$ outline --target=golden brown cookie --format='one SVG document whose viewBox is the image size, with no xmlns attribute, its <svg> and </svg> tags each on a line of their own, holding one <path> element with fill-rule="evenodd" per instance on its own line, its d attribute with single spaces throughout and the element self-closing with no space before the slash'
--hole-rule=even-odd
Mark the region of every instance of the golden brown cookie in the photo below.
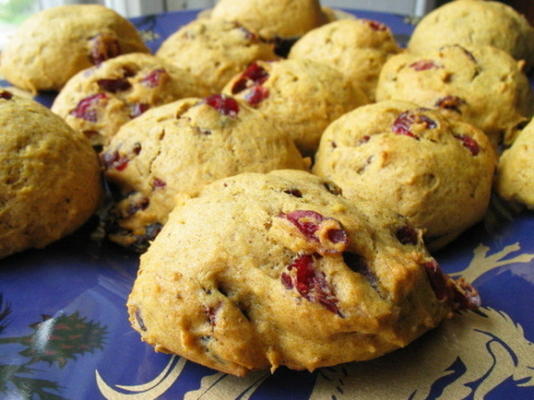
<svg viewBox="0 0 534 400">
<path fill-rule="evenodd" d="M 467 121 L 482 129 L 490 138 L 494 144 L 498 144 L 503 136 L 508 143 L 515 135 L 519 126 L 531 117 L 534 104 L 528 80 L 522 70 L 523 62 L 518 62 L 502 50 L 487 46 L 467 49 L 458 45 L 449 45 L 429 52 L 424 55 L 407 52 L 391 57 L 384 66 L 381 72 L 376 94 L 378 101 L 392 99 L 414 102 L 422 106 L 442 108 L 452 114 L 460 115 Z"/>
<path fill-rule="evenodd" d="M 499 161 L 496 180 L 498 193 L 504 198 L 511 201 L 516 201 L 525 204 L 529 209 L 534 209 L 534 120 L 531 121 L 520 134 L 510 148 L 503 152 Z"/>
<path fill-rule="evenodd" d="M 107 144 L 113 136 L 123 124 L 140 115 L 150 108 L 171 102 L 181 98 L 206 95 L 208 90 L 202 83 L 186 71 L 176 67 L 150 54 L 132 53 L 108 60 L 96 67 L 81 71 L 68 82 L 56 98 L 51 110 L 61 116 L 70 126 L 86 135 L 93 145 Z"/>
<path fill-rule="evenodd" d="M 113 185 L 118 187 L 121 199 L 115 208 L 116 226 L 110 228 L 112 240 L 135 249 L 143 250 L 149 240 L 154 238 L 179 198 L 195 195 L 207 184 L 217 179 L 245 172 L 264 172 L 281 168 L 306 168 L 307 164 L 289 138 L 278 131 L 258 112 L 238 103 L 232 98 L 219 95 L 212 95 L 205 99 L 185 99 L 150 110 L 122 127 L 101 156 L 106 169 L 106 177 Z"/>
<path fill-rule="evenodd" d="M 330 65 L 344 74 L 346 78 L 358 85 L 372 101 L 374 97 L 379 74 L 383 65 L 390 56 L 396 54 L 399 50 L 391 31 L 387 26 L 379 22 L 363 19 L 343 19 L 324 25 L 309 32 L 297 41 L 290 51 L 289 58 L 303 58 Z"/>
<path fill-rule="evenodd" d="M 351 361 L 370 359 L 404 346 L 451 314 L 454 309 L 477 305 L 478 297 L 470 287 L 458 285 L 441 273 L 438 265 L 421 246 L 420 233 L 407 226 L 397 226 L 395 230 L 377 229 L 351 202 L 328 190 L 330 183 L 303 171 L 285 170 L 266 174 L 248 173 L 220 180 L 206 187 L 199 196 L 178 207 L 171 213 L 168 223 L 141 259 L 139 274 L 128 300 L 130 320 L 143 339 L 158 351 L 178 354 L 203 365 L 236 375 L 243 375 L 254 369 L 275 369 L 280 366 L 309 370 Z M 398 229 L 407 231 L 402 243 L 396 233 Z"/>
<path fill-rule="evenodd" d="M 99 202 L 101 193 L 100 170 L 97 157 L 88 140 L 79 133 L 74 131 L 59 117 L 34 101 L 14 96 L 3 89 L 0 93 L 0 123 L 2 127 L 0 138 L 0 258 L 30 248 L 41 248 L 58 239 L 72 232 L 88 219 L 95 210 Z"/>
<path fill-rule="evenodd" d="M 158 56 L 175 65 L 186 70 L 201 81 L 214 93 L 218 93 L 231 78 L 245 68 L 250 63 L 256 60 L 273 60 L 277 58 L 274 52 L 274 47 L 255 34 L 236 23 L 221 20 L 199 19 L 184 26 L 168 38 L 163 43 L 157 53 Z"/>
<path fill-rule="evenodd" d="M 415 226 L 425 230 L 425 242 L 434 249 L 442 247 L 483 217 L 488 206 L 496 157 L 492 147 L 483 132 L 458 118 L 450 117 L 442 111 L 421 108 L 414 104 L 396 101 L 385 101 L 359 108 L 341 117 L 328 127 L 322 137 L 313 172 L 325 178 L 330 179 L 340 186 L 344 196 L 356 203 L 363 201 L 368 203 L 367 207 L 386 209 L 404 216 Z"/>
<path fill-rule="evenodd" d="M 251 64 L 243 73 L 233 78 L 224 89 L 225 93 L 233 95 L 247 103 L 261 112 L 281 131 L 294 140 L 298 148 L 306 155 L 313 154 L 317 148 L 322 132 L 329 123 L 341 115 L 359 106 L 368 102 L 367 97 L 359 87 L 353 85 L 337 70 L 329 66 L 305 59 L 293 59 L 274 62 L 259 62 Z"/>
<path fill-rule="evenodd" d="M 459 44 L 467 47 L 488 45 L 496 47 L 506 52 L 518 60 L 525 60 L 530 66 L 534 66 L 534 29 L 525 18 L 511 7 L 501 2 L 473 0 L 466 0 L 462 1 L 453 1 L 436 9 L 423 18 L 415 28 L 408 45 L 409 49 L 424 55 L 432 50 L 447 44 Z"/>
<path fill-rule="evenodd" d="M 13 38 L 2 51 L 0 67 L 0 74 L 16 86 L 35 92 L 39 90 L 58 90 L 76 73 L 91 66 L 118 55 L 133 52 L 150 52 L 133 25 L 114 11 L 101 5 L 67 5 L 46 9 L 32 16 L 22 24 Z"/>
<path fill-rule="evenodd" d="M 215 6 L 211 14 L 211 18 L 216 19 L 220 19 L 238 22 L 247 28 L 265 38 L 271 39 L 278 38 L 289 38 L 301 36 L 310 30 L 315 28 L 327 22 L 327 18 L 322 11 L 319 0 L 279 0 L 275 1 L 267 0 L 220 0 Z"/>
</svg>

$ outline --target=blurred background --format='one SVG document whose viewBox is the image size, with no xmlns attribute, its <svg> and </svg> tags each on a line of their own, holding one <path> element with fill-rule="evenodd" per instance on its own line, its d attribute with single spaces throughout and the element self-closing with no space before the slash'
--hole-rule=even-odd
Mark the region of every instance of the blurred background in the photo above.
<svg viewBox="0 0 534 400">
<path fill-rule="evenodd" d="M 98 0 L 94 1 L 84 0 L 0 0 L 0 50 L 6 41 L 8 36 L 15 31 L 17 26 L 30 15 L 42 9 L 59 5 L 81 3 L 98 3 L 103 4 L 114 9 L 126 17 L 130 17 L 184 9 L 196 9 L 212 7 L 217 0 Z M 434 8 L 448 1 L 446 0 L 321 0 L 321 5 L 339 8 L 348 8 L 387 12 L 415 16 L 421 16 Z M 503 2 L 512 6 L 527 16 L 532 25 L 534 21 L 534 0 L 512 0 Z"/>
</svg>

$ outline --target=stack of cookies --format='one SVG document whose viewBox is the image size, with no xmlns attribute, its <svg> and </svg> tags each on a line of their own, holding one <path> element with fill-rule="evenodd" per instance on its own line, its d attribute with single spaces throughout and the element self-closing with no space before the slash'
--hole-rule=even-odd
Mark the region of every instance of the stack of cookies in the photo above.
<svg viewBox="0 0 534 400">
<path fill-rule="evenodd" d="M 97 159 L 114 202 L 106 222 L 109 239 L 122 246 L 144 253 L 128 304 L 132 326 L 158 351 L 174 353 L 229 374 L 243 375 L 252 370 L 282 366 L 308 370 L 350 361 L 371 359 L 404 346 L 455 313 L 479 306 L 478 292 L 467 283 L 447 277 L 429 252 L 442 248 L 485 216 L 494 182 L 503 198 L 534 208 L 533 122 L 523 130 L 533 113 L 532 93 L 524 71 L 532 64 L 534 30 L 522 16 L 500 2 L 460 0 L 437 9 L 420 22 L 406 50 L 399 47 L 388 27 L 381 22 L 355 18 L 339 19 L 316 0 L 271 1 L 267 0 L 220 1 L 213 10 L 168 36 L 154 56 L 150 54 L 129 22 L 103 6 L 62 6 L 45 11 L 29 19 L 1 57 L 0 72 L 14 84 L 28 90 L 60 90 L 50 111 L 5 91 L 0 93 L 0 117 L 10 129 L 0 152 L 3 191 L 0 197 L 0 256 L 45 245 L 74 230 L 96 210 L 101 194 Z M 31 121 L 38 129 L 17 123 L 17 117 Z"/>
</svg>

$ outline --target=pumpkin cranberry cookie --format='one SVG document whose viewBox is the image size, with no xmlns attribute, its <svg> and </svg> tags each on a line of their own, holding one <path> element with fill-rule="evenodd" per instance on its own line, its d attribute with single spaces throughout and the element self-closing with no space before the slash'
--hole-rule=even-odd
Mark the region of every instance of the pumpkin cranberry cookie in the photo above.
<svg viewBox="0 0 534 400">
<path fill-rule="evenodd" d="M 207 90 L 203 84 L 186 71 L 178 68 L 150 54 L 132 53 L 107 60 L 98 66 L 80 72 L 69 81 L 55 99 L 52 110 L 63 118 L 71 127 L 84 133 L 94 145 L 106 144 L 123 124 L 140 115 L 150 108 L 177 100 L 181 98 L 207 95 Z"/>
<path fill-rule="evenodd" d="M 62 119 L 34 101 L 14 96 L 3 89 L 0 93 L 0 123 L 2 127 L 0 138 L 0 258 L 30 248 L 41 248 L 73 231 L 86 221 L 96 209 L 101 196 L 100 169 L 97 157 L 86 138 L 81 134 L 72 130 Z"/>
<path fill-rule="evenodd" d="M 275 62 L 267 62 L 259 61 L 248 66 L 244 72 L 233 79 L 224 87 L 224 92 L 235 96 L 258 110 L 271 120 L 276 127 L 294 140 L 298 148 L 306 155 L 314 153 L 318 145 L 322 133 L 329 123 L 343 114 L 363 104 L 369 103 L 367 97 L 359 87 L 353 85 L 337 70 L 329 66 L 305 59 L 294 59 Z"/>
<path fill-rule="evenodd" d="M 267 39 L 282 38 L 291 38 L 301 36 L 307 32 L 329 21 L 322 11 L 319 0 L 278 0 L 274 2 L 270 0 L 220 0 L 215 6 L 211 14 L 211 18 L 235 21 L 241 24 L 252 31 Z"/>
<path fill-rule="evenodd" d="M 360 86 L 372 101 L 374 97 L 379 74 L 383 65 L 389 57 L 400 51 L 390 30 L 387 26 L 379 22 L 362 19 L 343 19 L 323 26 L 310 31 L 296 42 L 289 53 L 289 58 L 304 58 L 327 64 L 337 69 L 344 74 L 346 78 Z"/>
<path fill-rule="evenodd" d="M 467 121 L 483 130 L 490 138 L 494 144 L 498 144 L 504 135 L 505 142 L 510 142 L 517 132 L 519 126 L 531 117 L 534 104 L 528 80 L 522 70 L 524 63 L 516 61 L 504 51 L 488 46 L 468 48 L 457 45 L 448 45 L 423 55 L 407 52 L 391 57 L 385 64 L 380 75 L 376 96 L 378 101 L 392 99 L 410 101 L 425 107 L 436 107 L 445 110 L 451 114 L 460 115 Z"/>
<path fill-rule="evenodd" d="M 111 9 L 98 5 L 69 5 L 50 8 L 32 16 L 21 25 L 17 33 L 1 52 L 0 74 L 16 86 L 35 92 L 39 90 L 58 90 L 76 73 L 91 66 L 118 55 L 133 52 L 149 52 L 135 28 L 131 23 Z"/>
<path fill-rule="evenodd" d="M 329 126 L 322 137 L 313 171 L 320 176 L 330 179 L 342 188 L 344 196 L 354 201 L 368 203 L 371 208 L 383 208 L 404 216 L 415 226 L 425 230 L 425 240 L 431 248 L 436 249 L 445 245 L 483 217 L 487 208 L 491 191 L 491 184 L 496 163 L 496 154 L 483 132 L 458 118 L 452 118 L 441 111 L 419 108 L 416 104 L 393 101 L 385 101 L 359 108 L 341 117 Z"/>
<path fill-rule="evenodd" d="M 284 170 L 266 174 L 248 173 L 220 180 L 206 187 L 197 198 L 189 200 L 172 212 L 165 227 L 141 259 L 140 270 L 128 300 L 130 320 L 143 339 L 158 351 L 178 354 L 203 365 L 236 375 L 243 375 L 252 370 L 269 368 L 273 371 L 280 366 L 309 370 L 351 361 L 371 359 L 406 345 L 458 309 L 476 306 L 479 300 L 475 290 L 463 283 L 456 283 L 441 273 L 438 265 L 422 247 L 419 232 L 405 226 L 397 226 L 413 232 L 413 239 L 402 243 L 394 230 L 376 229 L 352 203 L 328 190 L 329 182 L 305 172 Z"/>
<path fill-rule="evenodd" d="M 303 159 L 291 140 L 275 129 L 261 114 L 229 97 L 218 95 L 213 95 L 203 99 L 185 99 L 150 110 L 122 127 L 101 155 L 107 179 L 118 187 L 121 199 L 115 209 L 116 225 L 110 228 L 110 238 L 123 245 L 142 251 L 149 241 L 153 239 L 165 222 L 177 199 L 195 195 L 205 185 L 217 179 L 245 172 L 264 172 L 281 168 L 307 168 L 307 160 Z"/>
<path fill-rule="evenodd" d="M 201 81 L 214 93 L 218 93 L 233 76 L 240 72 L 250 63 L 256 60 L 273 60 L 278 58 L 274 52 L 274 47 L 255 34 L 236 23 L 221 20 L 199 19 L 184 26 L 168 38 L 161 46 L 157 53 L 158 56 L 175 65 L 186 70 Z"/>
<path fill-rule="evenodd" d="M 534 120 L 531 121 L 520 134 L 510 148 L 503 152 L 500 158 L 497 174 L 497 190 L 500 195 L 507 200 L 516 201 L 525 204 L 529 209 L 534 209 Z"/>
<path fill-rule="evenodd" d="M 506 52 L 518 60 L 525 60 L 530 66 L 534 66 L 534 29 L 525 18 L 511 7 L 501 2 L 489 1 L 469 0 L 471 1 L 453 1 L 438 8 L 427 15 L 418 23 L 408 44 L 409 50 L 422 54 L 426 54 L 430 51 L 447 44 L 459 44 L 468 47 L 486 45 L 496 47 Z"/>
</svg>

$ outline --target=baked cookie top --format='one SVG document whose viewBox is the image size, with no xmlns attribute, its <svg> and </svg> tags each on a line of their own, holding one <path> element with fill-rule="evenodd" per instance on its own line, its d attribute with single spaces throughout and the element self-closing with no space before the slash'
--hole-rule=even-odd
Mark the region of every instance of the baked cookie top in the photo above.
<svg viewBox="0 0 534 400">
<path fill-rule="evenodd" d="M 330 183 L 303 171 L 284 170 L 263 174 L 248 173 L 220 180 L 206 187 L 197 198 L 188 201 L 173 211 L 166 226 L 141 259 L 139 274 L 128 300 L 130 321 L 144 341 L 154 346 L 157 351 L 175 353 L 202 364 L 231 374 L 242 375 L 253 369 L 276 368 L 283 365 L 293 369 L 313 369 L 350 361 L 371 359 L 405 345 L 451 314 L 451 310 L 476 303 L 476 294 L 468 301 L 463 290 L 439 272 L 438 264 L 421 247 L 420 233 L 406 225 L 396 226 L 411 232 L 413 241 L 400 242 L 394 230 L 373 227 L 365 216 L 353 204 L 337 194 Z M 462 305 L 453 300 L 456 292 Z"/>
<path fill-rule="evenodd" d="M 198 19 L 184 26 L 165 40 L 156 54 L 170 63 L 186 70 L 203 82 L 214 93 L 218 93 L 231 78 L 242 70 L 250 63 L 256 60 L 273 60 L 277 58 L 274 52 L 274 45 L 267 42 L 254 33 L 246 29 L 237 23 L 222 20 Z"/>
<path fill-rule="evenodd" d="M 521 124 L 531 116 L 534 104 L 528 80 L 522 70 L 524 63 L 516 61 L 504 51 L 488 46 L 467 48 L 457 45 L 447 45 L 441 48 L 430 51 L 424 55 L 407 52 L 391 57 L 384 66 L 381 72 L 376 94 L 378 101 L 392 99 L 410 101 L 425 107 L 433 107 L 440 108 L 452 114 L 460 115 L 467 121 L 482 129 L 490 138 L 494 144 L 498 144 L 504 135 L 505 141 L 511 141 Z"/>
<path fill-rule="evenodd" d="M 383 208 L 404 216 L 415 226 L 425 230 L 425 242 L 434 249 L 446 244 L 483 217 L 489 201 L 496 156 L 489 141 L 482 131 L 456 117 L 452 117 L 439 110 L 421 108 L 414 104 L 396 101 L 385 101 L 358 108 L 335 121 L 325 130 L 315 160 L 314 173 L 331 180 L 341 187 L 344 196 L 356 203 L 360 201 L 367 202 L 369 208 Z"/>
<path fill-rule="evenodd" d="M 97 157 L 86 138 L 71 129 L 62 119 L 34 101 L 15 96 L 5 90 L 0 90 L 0 123 L 2 127 L 0 138 L 0 258 L 28 248 L 41 248 L 75 230 L 90 217 L 98 205 L 101 193 L 100 170 Z"/>
<path fill-rule="evenodd" d="M 143 250 L 149 240 L 154 238 L 178 199 L 195 195 L 207 184 L 217 179 L 245 172 L 266 172 L 274 169 L 287 168 L 305 169 L 308 161 L 303 159 L 291 140 L 277 130 L 261 114 L 228 96 L 213 95 L 203 99 L 185 99 L 150 110 L 123 126 L 101 155 L 106 171 L 105 176 L 113 185 L 118 187 L 120 200 L 115 209 L 116 226 L 111 228 L 111 238 L 118 243 Z"/>
<path fill-rule="evenodd" d="M 130 22 L 112 10 L 100 5 L 68 5 L 50 8 L 33 15 L 22 24 L 15 35 L 1 52 L 0 74 L 16 86 L 35 92 L 39 90 L 58 90 L 76 73 L 93 65 L 99 64 L 103 61 L 121 54 L 133 52 L 149 52 L 136 29 Z"/>
<path fill-rule="evenodd" d="M 534 209 L 534 119 L 530 122 L 519 135 L 510 148 L 504 151 L 500 158 L 498 167 L 496 180 L 498 193 L 504 198 L 508 200 L 515 201 L 525 204 L 529 209 Z"/>
<path fill-rule="evenodd" d="M 408 45 L 409 49 L 424 55 L 430 51 L 447 44 L 459 44 L 467 47 L 489 45 L 500 49 L 508 53 L 517 60 L 526 60 L 530 67 L 534 66 L 534 29 L 525 18 L 511 7 L 501 2 L 491 1 L 465 0 L 450 2 L 436 9 L 424 17 L 415 28 Z"/>
<path fill-rule="evenodd" d="M 187 97 L 207 95 L 207 88 L 188 72 L 172 65 L 150 54 L 132 53 L 107 60 L 99 65 L 82 71 L 69 80 L 56 98 L 51 110 L 61 116 L 70 126 L 86 135 L 93 145 L 107 144 L 113 136 L 123 124 L 140 115 L 150 108 Z"/>
<path fill-rule="evenodd" d="M 267 62 L 259 61 L 250 65 L 245 71 L 231 80 L 224 88 L 224 92 L 234 96 L 260 111 L 280 130 L 292 139 L 300 150 L 307 155 L 314 153 L 318 145 L 322 132 L 331 121 L 352 109 L 368 102 L 367 97 L 359 87 L 353 85 L 337 70 L 329 66 L 306 59 L 293 59 L 274 62 Z"/>
<path fill-rule="evenodd" d="M 289 58 L 304 58 L 327 64 L 339 70 L 351 81 L 356 83 L 366 94 L 370 100 L 374 99 L 377 82 L 380 71 L 387 58 L 401 51 L 396 43 L 391 31 L 387 26 L 379 22 L 363 19 L 344 19 L 327 24 L 308 32 L 294 44 L 289 54 Z"/>
<path fill-rule="evenodd" d="M 301 36 L 310 30 L 328 22 L 327 18 L 322 11 L 319 0 L 278 0 L 274 2 L 269 0 L 220 0 L 215 6 L 211 14 L 211 18 L 216 19 L 221 19 L 238 22 L 247 28 L 265 38 L 271 39 L 278 38 L 291 38 Z"/>
</svg>

